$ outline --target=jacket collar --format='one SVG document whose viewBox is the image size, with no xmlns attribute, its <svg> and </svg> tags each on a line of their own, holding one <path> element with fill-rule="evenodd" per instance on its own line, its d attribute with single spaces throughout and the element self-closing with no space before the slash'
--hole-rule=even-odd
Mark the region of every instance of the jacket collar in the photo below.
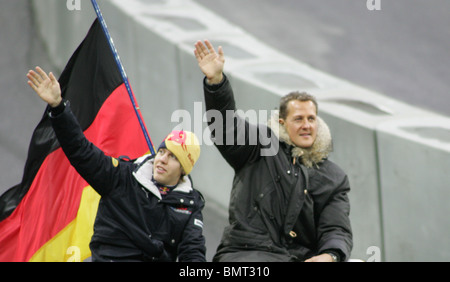
<svg viewBox="0 0 450 282">
<path fill-rule="evenodd" d="M 330 131 L 328 125 L 319 117 L 317 117 L 317 121 L 318 125 L 317 130 L 317 136 L 315 141 L 313 145 L 309 148 L 301 148 L 292 143 L 285 127 L 279 124 L 279 111 L 275 110 L 273 113 L 267 124 L 272 130 L 281 142 L 283 142 L 289 146 L 291 150 L 291 156 L 294 158 L 300 158 L 303 165 L 309 168 L 314 166 L 318 167 L 321 162 L 328 157 L 329 154 L 332 150 L 332 140 Z"/>
<path fill-rule="evenodd" d="M 133 171 L 133 175 L 138 182 L 147 190 L 153 194 L 161 200 L 162 198 L 158 188 L 156 186 L 152 181 L 153 171 L 154 155 L 144 155 L 136 160 L 135 163 L 138 167 Z M 176 191 L 184 193 L 189 193 L 193 190 L 191 181 L 188 176 L 184 176 L 182 180 L 173 191 Z"/>
</svg>

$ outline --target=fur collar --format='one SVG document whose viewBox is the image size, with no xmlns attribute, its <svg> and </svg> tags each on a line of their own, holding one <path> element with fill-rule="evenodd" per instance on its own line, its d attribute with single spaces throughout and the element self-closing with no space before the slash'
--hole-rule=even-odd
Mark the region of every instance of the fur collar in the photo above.
<svg viewBox="0 0 450 282">
<path fill-rule="evenodd" d="M 136 170 L 133 173 L 133 175 L 138 182 L 146 189 L 157 197 L 157 198 L 162 199 L 161 195 L 158 188 L 154 184 L 152 180 L 154 159 L 152 155 L 144 155 L 136 160 L 135 162 L 138 166 Z M 179 182 L 177 186 L 173 191 L 177 191 L 186 193 L 190 193 L 193 190 L 191 182 L 188 176 L 183 176 L 183 181 Z"/>
<path fill-rule="evenodd" d="M 302 164 L 309 168 L 314 166 L 319 167 L 319 165 L 323 160 L 327 158 L 329 154 L 332 150 L 332 140 L 330 131 L 328 125 L 319 117 L 317 117 L 318 128 L 317 129 L 317 136 L 315 141 L 313 145 L 309 148 L 302 148 L 298 147 L 292 143 L 286 130 L 284 126 L 279 124 L 279 114 L 278 110 L 274 111 L 273 112 L 272 116 L 268 122 L 268 127 L 271 128 L 279 140 L 290 146 L 291 150 L 291 155 L 293 158 L 297 158 L 301 157 Z"/>
</svg>

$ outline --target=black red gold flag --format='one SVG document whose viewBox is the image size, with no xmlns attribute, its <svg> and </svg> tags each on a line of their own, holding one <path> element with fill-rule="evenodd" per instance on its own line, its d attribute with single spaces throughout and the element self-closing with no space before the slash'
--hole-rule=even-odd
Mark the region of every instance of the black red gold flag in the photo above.
<svg viewBox="0 0 450 282">
<path fill-rule="evenodd" d="M 79 261 L 90 257 L 89 243 L 93 232 L 93 225 L 100 197 L 74 169 L 65 156 L 56 138 L 48 116 L 46 112 L 34 131 L 31 141 L 21 183 L 11 188 L 0 197 L 0 261 Z M 71 107 L 88 139 L 108 155 L 116 158 L 125 155 L 132 159 L 143 155 L 149 151 L 143 132 L 107 39 L 98 20 L 95 20 L 84 40 L 74 53 L 59 78 L 63 97 L 71 102 Z"/>
</svg>

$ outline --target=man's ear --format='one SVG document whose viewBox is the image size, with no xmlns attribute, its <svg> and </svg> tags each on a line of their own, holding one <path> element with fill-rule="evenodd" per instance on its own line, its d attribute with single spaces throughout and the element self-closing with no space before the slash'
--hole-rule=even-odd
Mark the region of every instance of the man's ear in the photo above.
<svg viewBox="0 0 450 282">
<path fill-rule="evenodd" d="M 283 125 L 284 125 L 285 122 L 284 119 L 280 118 L 279 121 L 280 124 Z"/>
</svg>

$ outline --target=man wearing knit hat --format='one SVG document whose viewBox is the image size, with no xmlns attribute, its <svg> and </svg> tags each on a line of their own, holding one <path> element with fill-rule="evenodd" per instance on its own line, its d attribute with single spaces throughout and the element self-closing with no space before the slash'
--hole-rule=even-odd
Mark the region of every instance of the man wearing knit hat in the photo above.
<svg viewBox="0 0 450 282">
<path fill-rule="evenodd" d="M 159 147 L 156 155 L 146 155 L 134 161 L 107 156 L 99 149 L 87 140 L 70 108 L 70 102 L 61 97 L 61 90 L 58 82 L 52 73 L 48 75 L 38 66 L 35 71 L 31 69 L 27 76 L 29 85 L 43 100 L 49 104 L 48 111 L 53 128 L 64 152 L 76 170 L 101 196 L 90 246 L 93 261 L 178 261 L 183 262 L 196 261 L 205 262 L 205 240 L 203 234 L 203 221 L 202 210 L 204 206 L 204 200 L 200 192 L 194 189 L 189 175 L 200 155 L 200 146 L 197 138 L 193 133 L 185 131 L 172 131 L 164 140 Z"/>
<path fill-rule="evenodd" d="M 155 161 L 153 178 L 160 183 L 164 183 L 167 185 L 173 185 L 178 183 L 180 178 L 184 175 L 188 175 L 191 171 L 200 154 L 200 149 L 198 139 L 193 133 L 185 131 L 172 131 L 164 140 L 159 147 Z M 168 174 L 165 164 L 160 156 L 165 156 L 166 154 L 170 157 L 167 157 L 176 161 L 169 163 L 174 166 Z"/>
</svg>

